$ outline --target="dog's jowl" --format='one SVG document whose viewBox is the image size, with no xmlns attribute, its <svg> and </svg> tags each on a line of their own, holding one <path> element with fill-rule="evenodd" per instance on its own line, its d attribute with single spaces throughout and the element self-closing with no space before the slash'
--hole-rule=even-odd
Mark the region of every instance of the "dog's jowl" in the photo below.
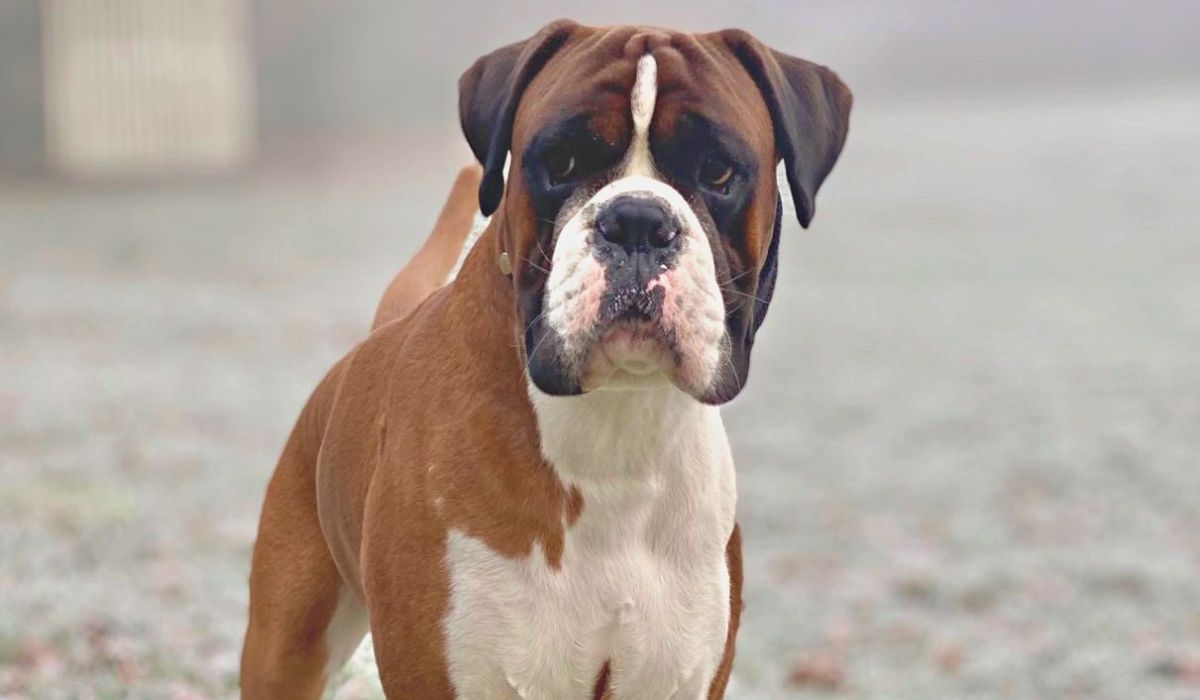
<svg viewBox="0 0 1200 700">
<path fill-rule="evenodd" d="M 480 167 L 464 169 L 426 245 L 389 286 L 371 334 L 332 368 L 301 413 L 267 491 L 252 568 L 250 618 L 241 665 L 244 697 L 315 698 L 370 630 L 384 690 L 394 698 L 715 698 L 723 695 L 731 670 L 740 607 L 741 567 L 733 461 L 718 407 L 745 387 L 754 339 L 772 298 L 783 209 L 775 175 L 781 162 L 803 227 L 813 218 L 816 193 L 841 151 L 847 131 L 851 94 L 830 69 L 768 49 L 743 31 L 691 34 L 636 27 L 590 28 L 562 21 L 479 59 L 460 80 L 460 120 Z M 491 218 L 478 236 L 467 238 L 476 207 Z M 465 244 L 470 249 L 453 279 L 444 282 Z"/>
</svg>

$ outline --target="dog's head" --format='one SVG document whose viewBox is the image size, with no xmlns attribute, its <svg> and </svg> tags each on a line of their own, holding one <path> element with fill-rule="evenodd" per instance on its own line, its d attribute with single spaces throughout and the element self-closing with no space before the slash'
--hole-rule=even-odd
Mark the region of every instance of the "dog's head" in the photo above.
<svg viewBox="0 0 1200 700">
<path fill-rule="evenodd" d="M 478 60 L 460 80 L 460 114 L 466 139 L 485 170 L 479 198 L 484 215 L 500 211 L 500 245 L 510 258 L 528 375 L 545 394 L 569 395 L 604 387 L 651 385 L 666 380 L 705 403 L 722 403 L 734 397 L 745 383 L 754 336 L 766 313 L 775 283 L 781 205 L 774 174 L 782 160 L 801 225 L 810 224 L 817 190 L 834 165 L 846 137 L 852 94 L 831 70 L 772 50 L 741 30 L 691 34 L 633 27 L 591 28 L 559 20 L 529 39 L 500 49 Z"/>
</svg>

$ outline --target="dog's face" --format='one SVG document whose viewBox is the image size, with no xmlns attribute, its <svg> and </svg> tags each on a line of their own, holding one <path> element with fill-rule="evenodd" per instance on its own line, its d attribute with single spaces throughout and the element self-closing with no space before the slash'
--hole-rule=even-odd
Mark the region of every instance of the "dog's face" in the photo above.
<svg viewBox="0 0 1200 700">
<path fill-rule="evenodd" d="M 773 52 L 740 31 L 695 35 L 634 28 L 594 29 L 559 21 L 532 38 L 482 57 L 462 78 L 460 101 L 464 132 L 485 169 L 480 205 L 486 214 L 503 205 L 501 244 L 512 262 L 517 310 L 529 378 L 542 392 L 565 396 L 601 388 L 650 386 L 667 381 L 705 403 L 721 403 L 734 397 L 745 383 L 754 334 L 763 319 L 773 290 L 781 206 L 775 182 L 776 164 L 783 159 L 802 225 L 811 220 L 813 196 L 838 156 L 846 134 L 850 94 L 828 69 Z M 506 192 L 503 160 L 511 152 Z"/>
</svg>

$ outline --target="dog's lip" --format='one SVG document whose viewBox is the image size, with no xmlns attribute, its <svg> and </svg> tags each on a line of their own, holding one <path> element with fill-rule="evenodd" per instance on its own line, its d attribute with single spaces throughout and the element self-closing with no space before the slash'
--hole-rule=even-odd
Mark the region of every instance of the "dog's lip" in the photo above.
<svg viewBox="0 0 1200 700">
<path fill-rule="evenodd" d="M 614 369 L 640 376 L 669 371 L 674 364 L 674 357 L 670 347 L 669 339 L 658 324 L 647 319 L 618 321 L 603 331 L 595 344 L 594 351 L 601 356 L 603 363 Z"/>
<path fill-rule="evenodd" d="M 628 314 L 611 324 L 600 335 L 598 342 L 602 344 L 611 342 L 624 341 L 632 342 L 637 341 L 658 340 L 665 343 L 666 337 L 658 323 L 639 313 Z"/>
</svg>

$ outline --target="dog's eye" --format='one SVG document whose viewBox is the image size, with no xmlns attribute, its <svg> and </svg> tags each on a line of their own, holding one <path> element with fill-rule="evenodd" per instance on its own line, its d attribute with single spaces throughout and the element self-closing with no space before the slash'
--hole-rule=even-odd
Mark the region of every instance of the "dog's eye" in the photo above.
<svg viewBox="0 0 1200 700">
<path fill-rule="evenodd" d="M 559 182 L 567 180 L 575 175 L 577 168 L 577 162 L 573 153 L 565 148 L 555 148 L 545 155 L 544 164 L 552 181 Z"/>
<path fill-rule="evenodd" d="M 697 175 L 698 182 L 703 186 L 714 191 L 722 192 L 726 190 L 734 174 L 734 169 L 731 163 L 723 157 L 718 155 L 709 155 L 700 164 Z"/>
</svg>

